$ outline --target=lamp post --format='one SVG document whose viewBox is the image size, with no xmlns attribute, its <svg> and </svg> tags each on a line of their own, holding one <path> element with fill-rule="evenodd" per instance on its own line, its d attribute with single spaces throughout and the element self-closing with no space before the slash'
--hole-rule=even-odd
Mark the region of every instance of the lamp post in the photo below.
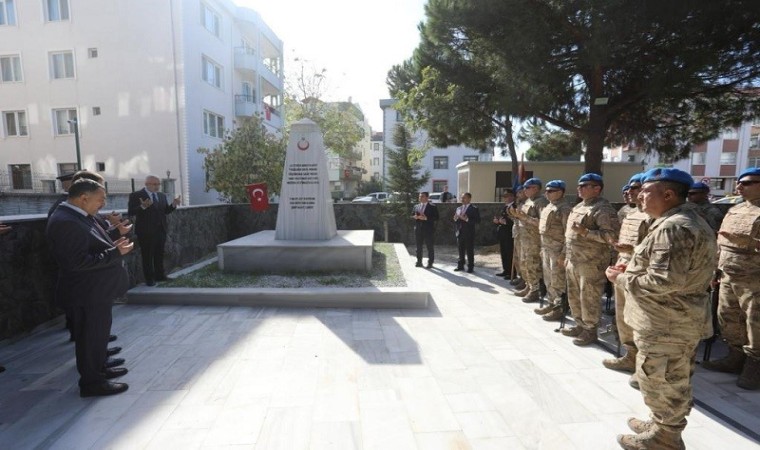
<svg viewBox="0 0 760 450">
<path fill-rule="evenodd" d="M 75 138 L 76 153 L 77 163 L 77 171 L 82 170 L 79 134 L 78 127 L 78 123 L 77 119 L 68 120 L 69 125 L 73 125 Z"/>
</svg>

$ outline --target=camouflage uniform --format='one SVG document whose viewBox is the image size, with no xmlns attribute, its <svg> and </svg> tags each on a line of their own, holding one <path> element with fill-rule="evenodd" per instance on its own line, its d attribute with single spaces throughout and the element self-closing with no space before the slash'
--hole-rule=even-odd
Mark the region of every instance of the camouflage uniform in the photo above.
<svg viewBox="0 0 760 450">
<path fill-rule="evenodd" d="M 559 265 L 565 258 L 565 242 L 564 233 L 572 206 L 564 196 L 555 202 L 550 202 L 540 213 L 539 231 L 541 240 L 541 252 L 543 276 L 547 291 L 547 300 L 550 305 L 561 306 L 561 296 L 566 292 L 566 279 L 564 265 Z"/>
<path fill-rule="evenodd" d="M 618 210 L 617 214 L 619 222 L 622 223 L 625 218 L 630 214 L 638 210 L 637 206 L 635 205 L 625 204 Z"/>
<path fill-rule="evenodd" d="M 624 245 L 635 247 L 642 241 L 647 234 L 649 228 L 650 216 L 637 207 L 634 211 L 628 214 L 622 222 L 621 225 L 618 243 Z M 615 318 L 619 339 L 621 344 L 627 347 L 634 347 L 633 331 L 629 325 L 625 322 L 625 311 L 626 297 L 625 290 L 619 285 L 615 285 Z M 623 264 L 628 265 L 632 257 L 632 252 L 620 251 L 615 265 Z"/>
<path fill-rule="evenodd" d="M 697 212 L 705 219 L 712 229 L 716 232 L 720 229 L 724 216 L 723 212 L 718 207 L 714 205 L 709 202 L 702 202 L 700 203 L 694 203 L 697 207 Z"/>
<path fill-rule="evenodd" d="M 644 401 L 651 411 L 651 417 L 657 428 L 679 435 L 686 425 L 685 416 L 689 414 L 692 403 L 692 390 L 690 379 L 696 347 L 711 323 L 707 290 L 715 268 L 716 241 L 714 233 L 691 204 L 682 204 L 669 210 L 651 223 L 648 235 L 635 249 L 626 271 L 617 277 L 616 283 L 625 289 L 628 300 L 625 307 L 626 322 L 633 328 L 635 344 L 638 348 L 636 371 Z"/>
<path fill-rule="evenodd" d="M 568 220 L 565 234 L 566 242 L 566 261 L 567 293 L 572 315 L 577 325 L 585 330 L 595 330 L 601 318 L 601 299 L 606 281 L 605 270 L 609 264 L 611 247 L 609 243 L 617 240 L 619 228 L 617 213 L 610 203 L 602 197 L 595 197 L 575 205 Z M 572 223 L 578 223 L 589 231 L 585 236 L 573 230 Z"/>
<path fill-rule="evenodd" d="M 753 358 L 760 358 L 760 254 L 755 251 L 755 240 L 760 239 L 760 199 L 733 206 L 727 213 L 720 230 L 747 236 L 746 246 L 731 242 L 723 236 L 718 235 L 718 243 L 720 247 L 720 256 L 718 268 L 723 272 L 720 288 L 718 316 L 722 336 L 731 347 L 742 347 L 746 355 Z"/>
<path fill-rule="evenodd" d="M 514 250 L 513 251 L 515 256 L 513 259 L 513 265 L 517 274 L 522 278 L 520 259 L 522 255 L 521 228 L 519 220 L 513 218 L 512 234 L 514 246 Z M 514 207 L 518 210 L 521 208 L 524 201 L 516 200 L 514 203 Z"/>
<path fill-rule="evenodd" d="M 525 280 L 530 293 L 539 292 L 540 281 L 542 277 L 541 258 L 541 240 L 539 232 L 539 220 L 541 212 L 549 203 L 545 197 L 541 196 L 537 196 L 533 199 L 527 198 L 519 210 L 530 218 L 528 219 L 519 220 L 520 226 L 521 254 L 520 253 L 521 276 Z"/>
</svg>

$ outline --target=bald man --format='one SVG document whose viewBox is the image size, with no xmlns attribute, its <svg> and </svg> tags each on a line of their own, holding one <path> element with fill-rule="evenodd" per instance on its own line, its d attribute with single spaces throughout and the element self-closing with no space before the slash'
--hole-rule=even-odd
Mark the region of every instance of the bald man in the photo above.
<svg viewBox="0 0 760 450">
<path fill-rule="evenodd" d="M 167 220 L 166 216 L 174 211 L 180 203 L 181 197 L 176 197 L 170 204 L 165 194 L 158 191 L 161 185 L 159 177 L 149 175 L 145 180 L 145 188 L 130 194 L 128 205 L 128 215 L 134 217 L 135 230 L 140 248 L 146 285 L 153 286 L 158 281 L 163 281 L 167 280 L 163 262 L 167 230 Z"/>
</svg>

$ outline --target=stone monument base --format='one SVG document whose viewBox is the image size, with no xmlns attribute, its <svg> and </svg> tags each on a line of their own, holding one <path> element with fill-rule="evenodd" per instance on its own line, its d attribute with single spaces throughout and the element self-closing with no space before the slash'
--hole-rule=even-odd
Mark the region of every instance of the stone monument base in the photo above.
<svg viewBox="0 0 760 450">
<path fill-rule="evenodd" d="M 369 272 L 372 268 L 372 256 L 374 236 L 374 230 L 338 230 L 336 236 L 329 240 L 275 240 L 275 231 L 269 230 L 256 233 L 218 245 L 217 248 L 219 269 L 226 272 L 326 272 L 343 270 L 364 271 Z"/>
</svg>

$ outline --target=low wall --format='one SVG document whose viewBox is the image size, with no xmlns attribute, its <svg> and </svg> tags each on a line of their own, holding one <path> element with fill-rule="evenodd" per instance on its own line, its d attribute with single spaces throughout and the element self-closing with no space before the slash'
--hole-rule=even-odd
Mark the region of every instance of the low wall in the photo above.
<svg viewBox="0 0 760 450">
<path fill-rule="evenodd" d="M 46 215 L 0 216 L 0 221 L 13 227 L 12 232 L 0 237 L 0 341 L 20 335 L 60 314 L 60 310 L 53 304 L 53 293 L 56 276 L 56 266 L 48 250 L 45 238 Z M 262 213 L 252 213 L 247 205 L 239 204 L 231 205 L 215 205 L 182 207 L 169 216 L 165 264 L 168 271 L 189 265 L 202 258 L 216 254 L 216 245 L 258 231 L 275 229 L 277 205 Z M 410 217 L 389 216 L 387 206 L 375 204 L 346 204 L 334 204 L 337 228 L 342 229 L 373 229 L 376 241 L 383 241 L 387 230 L 389 242 L 414 243 L 413 221 Z M 497 203 L 478 204 L 483 222 L 477 227 L 476 246 L 496 245 L 495 227 L 491 222 L 492 217 L 500 212 L 502 205 Z M 452 218 L 457 204 L 438 205 L 441 218 L 436 229 L 436 245 L 456 245 Z M 132 286 L 143 281 L 139 247 L 126 257 Z M 732 205 L 718 205 L 726 209 Z"/>
</svg>

